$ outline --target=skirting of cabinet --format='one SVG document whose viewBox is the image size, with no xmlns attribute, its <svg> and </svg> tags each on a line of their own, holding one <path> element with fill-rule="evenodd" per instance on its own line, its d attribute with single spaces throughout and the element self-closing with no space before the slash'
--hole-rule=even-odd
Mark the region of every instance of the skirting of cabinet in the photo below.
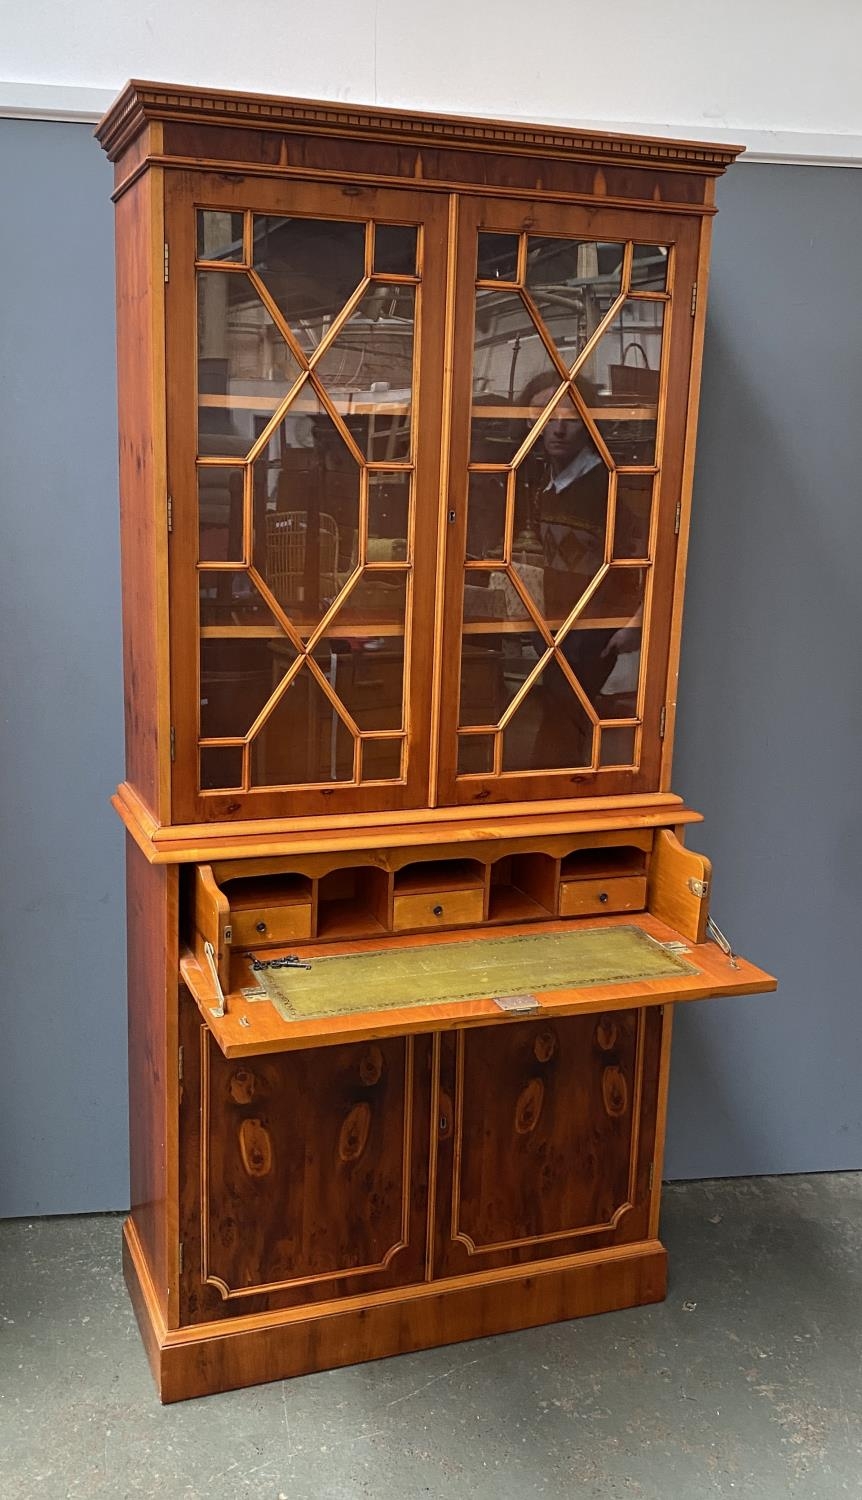
<svg viewBox="0 0 862 1500">
<path fill-rule="evenodd" d="M 167 1403 L 447 1344 L 660 1301 L 666 1296 L 667 1252 L 657 1240 L 486 1273 L 275 1313 L 169 1331 L 165 1327 L 133 1222 L 128 1219 L 124 1228 L 124 1273 L 160 1397 Z"/>
</svg>

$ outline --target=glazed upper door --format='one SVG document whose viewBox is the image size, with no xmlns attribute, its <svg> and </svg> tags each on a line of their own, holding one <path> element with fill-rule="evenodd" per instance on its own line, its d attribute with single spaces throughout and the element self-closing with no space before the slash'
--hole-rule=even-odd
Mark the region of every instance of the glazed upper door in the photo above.
<svg viewBox="0 0 862 1500">
<path fill-rule="evenodd" d="M 662 715 L 672 617 L 678 510 L 682 486 L 699 226 L 671 214 L 464 198 L 461 205 L 453 337 L 454 359 L 438 800 L 447 804 L 651 791 L 659 787 Z"/>
<path fill-rule="evenodd" d="M 432 655 L 415 642 L 426 639 L 433 609 L 438 503 L 447 217 L 445 200 L 408 191 L 244 179 L 169 173 L 165 217 L 170 266 L 166 294 L 169 486 L 174 514 L 170 550 L 172 721 L 175 728 L 172 813 L 177 821 L 401 809 L 426 802 L 428 781 Z"/>
</svg>

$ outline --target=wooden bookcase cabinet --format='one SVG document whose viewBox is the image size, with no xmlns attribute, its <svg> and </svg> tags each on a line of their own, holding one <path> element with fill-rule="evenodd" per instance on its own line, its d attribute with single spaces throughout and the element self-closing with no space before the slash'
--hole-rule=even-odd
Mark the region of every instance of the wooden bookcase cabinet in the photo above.
<svg viewBox="0 0 862 1500">
<path fill-rule="evenodd" d="M 685 826 L 698 818 L 669 788 L 682 602 L 714 181 L 737 153 L 729 148 L 134 83 L 125 89 L 96 132 L 115 165 L 127 775 L 114 800 L 128 833 L 132 1209 L 124 1237 L 128 1282 L 164 1400 L 662 1297 L 666 1278 L 658 1215 L 672 1008 L 678 1001 L 775 987 L 771 977 L 706 940 L 710 865 L 683 847 Z M 538 992 L 538 1011 L 519 1018 L 489 999 L 289 1022 L 243 996 L 248 952 L 298 956 L 492 939 L 494 933 L 567 932 L 570 924 L 629 924 L 687 951 L 693 972 L 667 980 Z"/>
</svg>

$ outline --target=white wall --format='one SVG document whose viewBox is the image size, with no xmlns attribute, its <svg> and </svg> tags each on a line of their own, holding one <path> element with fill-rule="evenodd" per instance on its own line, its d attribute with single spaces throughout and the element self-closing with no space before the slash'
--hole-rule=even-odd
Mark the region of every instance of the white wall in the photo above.
<svg viewBox="0 0 862 1500">
<path fill-rule="evenodd" d="M 83 116 L 101 109 L 129 77 L 428 109 L 585 124 L 604 124 L 741 142 L 774 159 L 862 159 L 862 91 L 858 82 L 862 43 L 862 6 L 855 0 L 733 0 L 616 0 L 610 5 L 594 0 L 424 0 L 246 0 L 119 0 L 108 6 L 101 0 L 31 0 L 4 9 L 0 113 Z"/>
</svg>

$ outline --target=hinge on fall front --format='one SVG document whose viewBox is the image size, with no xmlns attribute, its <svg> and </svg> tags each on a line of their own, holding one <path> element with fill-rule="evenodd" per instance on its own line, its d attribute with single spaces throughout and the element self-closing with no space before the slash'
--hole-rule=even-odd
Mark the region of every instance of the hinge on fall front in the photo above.
<svg viewBox="0 0 862 1500">
<path fill-rule="evenodd" d="M 170 728 L 170 758 L 172 762 L 175 760 L 176 750 L 176 735 L 175 726 L 171 725 Z"/>
<path fill-rule="evenodd" d="M 651 1191 L 653 1187 L 654 1177 L 654 1163 L 650 1163 L 648 1178 L 648 1189 Z"/>
<path fill-rule="evenodd" d="M 678 536 L 679 534 L 681 523 L 681 514 L 682 504 L 681 499 L 678 499 L 676 503 L 674 523 L 674 534 Z"/>
<path fill-rule="evenodd" d="M 690 309 L 691 316 L 694 317 L 696 312 L 698 293 L 698 283 L 695 281 L 692 286 Z"/>
<path fill-rule="evenodd" d="M 178 1081 L 183 1082 L 184 1066 L 184 1052 L 183 1047 L 181 1044 L 178 1049 Z"/>
<path fill-rule="evenodd" d="M 164 281 L 167 285 L 169 281 L 169 246 L 167 240 L 164 243 Z"/>
<path fill-rule="evenodd" d="M 659 736 L 661 740 L 665 737 L 666 727 L 666 720 L 667 716 L 666 705 L 662 705 L 660 712 L 659 723 Z"/>
<path fill-rule="evenodd" d="M 184 1269 L 184 1243 L 180 1241 L 178 1251 L 178 1269 L 181 1276 Z"/>
<path fill-rule="evenodd" d="M 172 497 L 169 493 L 166 498 L 167 524 L 168 533 L 172 533 L 173 527 L 173 504 Z"/>
</svg>

